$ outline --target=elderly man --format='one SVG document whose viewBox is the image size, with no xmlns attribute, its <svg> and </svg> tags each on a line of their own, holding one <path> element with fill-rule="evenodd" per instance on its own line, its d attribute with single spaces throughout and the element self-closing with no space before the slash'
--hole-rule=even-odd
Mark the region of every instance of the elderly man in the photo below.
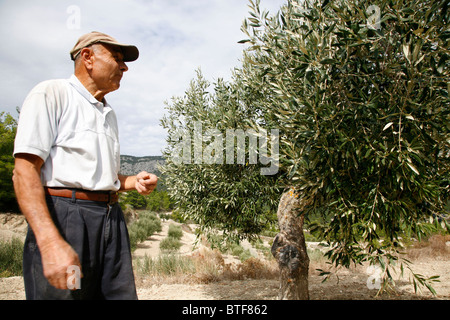
<svg viewBox="0 0 450 320">
<path fill-rule="evenodd" d="M 157 176 L 142 171 L 136 176 L 119 176 L 120 154 L 117 121 L 114 111 L 104 98 L 106 94 L 119 88 L 122 75 L 129 69 L 125 63 L 138 59 L 139 51 L 135 46 L 123 44 L 103 33 L 93 32 L 82 36 L 70 52 L 76 71 L 69 79 L 44 81 L 36 86 L 25 99 L 20 114 L 14 152 L 15 158 L 14 185 L 19 205 L 29 224 L 29 228 L 24 249 L 24 280 L 27 299 L 137 299 L 128 234 L 122 212 L 117 202 L 117 192 L 136 189 L 141 194 L 149 194 L 157 185 Z M 82 280 L 77 282 L 78 274 Z"/>
</svg>

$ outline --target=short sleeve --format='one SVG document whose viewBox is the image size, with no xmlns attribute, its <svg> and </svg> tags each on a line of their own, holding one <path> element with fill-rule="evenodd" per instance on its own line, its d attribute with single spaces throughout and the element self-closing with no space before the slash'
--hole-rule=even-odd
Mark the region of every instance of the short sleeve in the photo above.
<svg viewBox="0 0 450 320">
<path fill-rule="evenodd" d="M 54 90 L 50 89 L 48 83 L 41 83 L 32 90 L 26 98 L 20 111 L 14 149 L 14 155 L 21 153 L 35 154 L 45 161 L 49 154 L 57 134 L 58 117 L 58 108 L 54 94 Z"/>
</svg>

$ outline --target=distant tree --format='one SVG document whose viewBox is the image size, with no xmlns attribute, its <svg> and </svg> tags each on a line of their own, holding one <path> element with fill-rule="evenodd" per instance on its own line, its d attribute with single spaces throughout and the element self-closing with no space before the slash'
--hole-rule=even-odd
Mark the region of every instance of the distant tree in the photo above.
<svg viewBox="0 0 450 320">
<path fill-rule="evenodd" d="M 173 204 L 166 190 L 155 190 L 147 196 L 140 195 L 137 191 L 133 190 L 128 192 L 121 194 L 120 201 L 122 208 L 124 209 L 128 206 L 134 209 L 142 210 L 145 209 L 155 212 L 165 212 L 173 209 Z"/>
<path fill-rule="evenodd" d="M 165 189 L 164 191 L 160 191 L 160 210 L 163 211 L 168 211 L 173 209 L 173 202 L 172 202 L 168 193 Z"/>
<path fill-rule="evenodd" d="M 145 209 L 147 206 L 147 202 L 146 197 L 140 194 L 135 190 L 132 190 L 125 193 L 121 194 L 121 198 L 120 201 L 123 207 L 127 206 L 125 205 L 129 205 L 134 209 Z"/>
<path fill-rule="evenodd" d="M 14 159 L 13 154 L 14 146 L 14 142 L 17 126 L 17 121 L 8 113 L 0 112 L 0 210 L 14 211 L 18 211 L 18 208 L 16 200 L 12 181 L 12 177 L 14 166 Z"/>
<path fill-rule="evenodd" d="M 165 212 L 169 211 L 173 209 L 173 203 L 170 198 L 167 191 L 165 190 L 155 190 L 150 194 L 146 196 L 145 197 L 146 205 L 146 209 L 156 212 Z"/>
</svg>

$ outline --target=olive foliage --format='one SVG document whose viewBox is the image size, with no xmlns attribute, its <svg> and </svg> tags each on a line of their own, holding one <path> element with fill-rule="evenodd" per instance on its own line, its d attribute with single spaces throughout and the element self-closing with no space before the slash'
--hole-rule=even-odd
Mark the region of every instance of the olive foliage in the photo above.
<svg viewBox="0 0 450 320">
<path fill-rule="evenodd" d="M 327 242 L 331 249 L 326 253 L 335 265 L 344 266 L 365 261 L 384 266 L 396 260 L 404 239 L 414 237 L 419 238 L 426 234 L 430 227 L 429 221 L 442 223 L 443 228 L 449 229 L 444 213 L 449 191 L 449 58 L 449 18 L 448 1 L 424 0 L 403 1 L 399 0 L 361 1 L 352 0 L 322 1 L 289 1 L 275 16 L 259 10 L 259 2 L 250 1 L 252 10 L 242 29 L 248 38 L 241 42 L 248 44 L 241 75 L 245 87 L 261 92 L 259 106 L 266 122 L 282 130 L 281 161 L 287 183 L 295 187 L 300 201 L 300 212 L 307 218 L 320 216 L 308 226 L 322 240 Z M 424 278 L 416 277 L 417 282 L 424 284 Z M 386 266 L 384 276 L 389 276 Z"/>
<path fill-rule="evenodd" d="M 168 132 L 167 147 L 163 153 L 166 161 L 161 171 L 165 178 L 166 185 L 176 208 L 184 218 L 198 223 L 200 227 L 198 231 L 207 235 L 212 241 L 214 237 L 209 237 L 217 230 L 223 231 L 227 241 L 238 241 L 245 238 L 252 239 L 263 231 L 273 228 L 276 221 L 275 211 L 279 197 L 276 174 L 268 176 L 261 174 L 262 163 L 249 161 L 249 150 L 250 138 L 246 137 L 245 144 L 240 146 L 237 140 L 233 138 L 230 149 L 226 146 L 227 132 L 239 130 L 247 132 L 252 129 L 249 119 L 256 122 L 258 111 L 252 100 L 252 94 L 247 92 L 240 81 L 238 75 L 234 74 L 234 80 L 228 83 L 220 79 L 216 83 L 212 84 L 205 80 L 200 70 L 197 70 L 197 78 L 193 80 L 184 97 L 175 97 L 165 105 L 167 113 L 160 122 Z M 239 150 L 244 152 L 244 161 L 238 160 Z"/>
</svg>

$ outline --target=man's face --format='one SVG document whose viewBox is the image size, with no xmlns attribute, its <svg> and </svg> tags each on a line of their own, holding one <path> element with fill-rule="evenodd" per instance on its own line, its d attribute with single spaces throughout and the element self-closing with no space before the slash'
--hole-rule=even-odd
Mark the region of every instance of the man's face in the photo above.
<svg viewBox="0 0 450 320">
<path fill-rule="evenodd" d="M 117 47 L 105 44 L 96 44 L 92 46 L 93 54 L 93 61 L 91 75 L 98 89 L 106 93 L 116 90 L 120 87 L 120 82 L 124 71 L 125 73 L 128 69 L 127 65 L 123 61 L 123 55 L 119 48 Z"/>
</svg>

